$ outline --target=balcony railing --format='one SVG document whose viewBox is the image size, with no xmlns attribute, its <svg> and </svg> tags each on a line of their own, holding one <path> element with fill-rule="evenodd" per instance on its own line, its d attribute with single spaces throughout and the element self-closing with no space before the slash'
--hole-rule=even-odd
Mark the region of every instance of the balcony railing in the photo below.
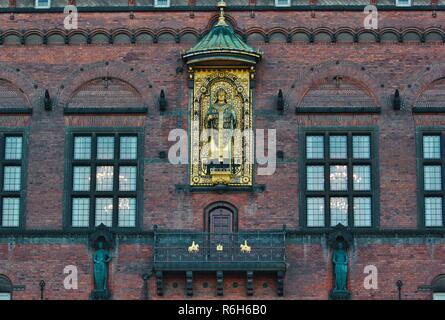
<svg viewBox="0 0 445 320">
<path fill-rule="evenodd" d="M 285 232 L 265 232 L 261 231 L 255 232 L 244 232 L 223 234 L 217 233 L 188 232 L 174 231 L 155 231 L 154 248 L 154 269 L 164 271 L 284 271 L 286 258 L 285 249 Z"/>
</svg>

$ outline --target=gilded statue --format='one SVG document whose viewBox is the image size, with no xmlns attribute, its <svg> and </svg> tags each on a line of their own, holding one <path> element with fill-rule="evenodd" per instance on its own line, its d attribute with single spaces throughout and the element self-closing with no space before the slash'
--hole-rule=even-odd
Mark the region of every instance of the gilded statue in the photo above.
<svg viewBox="0 0 445 320">
<path fill-rule="evenodd" d="M 210 151 L 209 158 L 211 163 L 232 165 L 234 153 L 234 131 L 237 125 L 237 117 L 233 105 L 228 102 L 227 93 L 222 87 L 217 92 L 215 101 L 210 100 L 210 105 L 206 117 L 206 128 L 210 129 Z"/>
</svg>

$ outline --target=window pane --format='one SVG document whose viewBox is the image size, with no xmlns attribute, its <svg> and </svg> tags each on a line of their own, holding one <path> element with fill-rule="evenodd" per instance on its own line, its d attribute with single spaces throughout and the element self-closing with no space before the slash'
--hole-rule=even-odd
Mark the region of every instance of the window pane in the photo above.
<svg viewBox="0 0 445 320">
<path fill-rule="evenodd" d="M 323 159 L 324 157 L 324 137 L 322 136 L 307 136 L 306 141 L 307 141 L 306 145 L 306 149 L 307 159 Z"/>
<path fill-rule="evenodd" d="M 276 6 L 290 6 L 290 0 L 276 0 Z"/>
<path fill-rule="evenodd" d="M 320 197 L 315 198 L 313 197 L 309 197 L 311 198 L 307 198 L 307 226 L 310 227 L 324 227 L 325 225 L 325 209 L 324 198 Z"/>
<path fill-rule="evenodd" d="M 443 292 L 436 292 L 438 293 L 433 293 L 433 300 L 445 300 L 445 293 Z"/>
<path fill-rule="evenodd" d="M 357 227 L 371 227 L 372 223 L 371 216 L 371 198 L 369 197 L 356 197 L 355 196 L 353 205 L 354 213 L 354 226 Z"/>
<path fill-rule="evenodd" d="M 134 166 L 121 166 L 119 172 L 119 190 L 122 191 L 136 191 L 136 178 L 137 168 Z"/>
<path fill-rule="evenodd" d="M 103 223 L 106 226 L 110 227 L 112 226 L 113 204 L 113 199 L 111 198 L 97 198 L 96 200 L 95 217 L 95 225 L 98 226 Z"/>
<path fill-rule="evenodd" d="M 120 159 L 127 160 L 133 160 L 137 159 L 137 137 L 131 136 L 124 136 L 120 138 Z"/>
<path fill-rule="evenodd" d="M 96 190 L 99 191 L 113 191 L 113 170 L 114 170 L 113 166 L 99 166 L 97 167 L 96 178 Z"/>
<path fill-rule="evenodd" d="M 330 136 L 330 158 L 333 159 L 343 159 L 347 158 L 347 136 Z"/>
<path fill-rule="evenodd" d="M 119 211 L 118 215 L 119 215 L 118 223 L 119 227 L 135 227 L 136 225 L 136 199 L 134 198 L 120 198 L 119 201 Z"/>
<path fill-rule="evenodd" d="M 440 197 L 426 197 L 425 200 L 425 226 L 430 227 L 440 227 L 443 225 L 442 216 L 442 198 Z"/>
<path fill-rule="evenodd" d="M 5 140 L 5 159 L 8 160 L 21 160 L 22 156 L 22 137 L 6 137 Z"/>
<path fill-rule="evenodd" d="M 97 138 L 97 159 L 102 160 L 110 160 L 114 159 L 114 137 L 110 136 L 105 137 L 101 136 Z"/>
<path fill-rule="evenodd" d="M 87 137 L 79 136 L 80 137 L 75 137 L 74 142 L 74 159 L 77 160 L 89 160 L 91 157 L 91 137 Z"/>
<path fill-rule="evenodd" d="M 440 190 L 442 189 L 441 182 L 442 179 L 441 174 L 441 166 L 431 166 L 427 165 L 429 166 L 424 166 L 424 184 L 425 190 L 430 191 L 435 191 Z"/>
<path fill-rule="evenodd" d="M 441 149 L 440 136 L 423 136 L 423 155 L 424 159 L 440 159 L 441 157 Z"/>
<path fill-rule="evenodd" d="M 337 226 L 335 225 L 341 224 L 345 226 L 348 226 L 348 199 L 344 197 L 334 197 L 330 199 L 330 208 L 331 226 Z"/>
<path fill-rule="evenodd" d="M 19 166 L 5 166 L 4 169 L 4 191 L 20 191 L 21 185 L 21 167 Z"/>
<path fill-rule="evenodd" d="M 310 191 L 323 191 L 324 189 L 324 167 L 322 166 L 308 166 L 307 169 L 307 190 Z"/>
<path fill-rule="evenodd" d="M 371 168 L 368 164 L 363 166 L 354 166 L 353 169 L 353 187 L 355 191 L 370 191 L 371 189 Z"/>
<path fill-rule="evenodd" d="M 11 299 L 11 293 L 7 292 L 0 292 L 0 301 L 12 300 Z"/>
<path fill-rule="evenodd" d="M 155 0 L 155 7 L 167 7 L 171 4 L 169 4 L 169 0 Z"/>
<path fill-rule="evenodd" d="M 370 137 L 368 136 L 353 136 L 353 158 L 356 159 L 370 159 Z"/>
<path fill-rule="evenodd" d="M 347 191 L 348 188 L 347 183 L 347 166 L 337 165 L 333 166 L 330 166 L 330 189 L 334 191 Z"/>
<path fill-rule="evenodd" d="M 90 209 L 90 199 L 88 198 L 73 198 L 72 207 L 72 226 L 75 227 L 88 227 L 89 225 Z"/>
<path fill-rule="evenodd" d="M 91 168 L 89 167 L 74 167 L 73 174 L 73 191 L 89 191 L 90 189 L 91 172 Z"/>
<path fill-rule="evenodd" d="M 49 3 L 50 5 L 49 1 L 51 0 L 37 0 L 37 3 L 36 4 L 37 8 L 42 8 L 49 7 Z"/>
<path fill-rule="evenodd" d="M 19 225 L 20 203 L 20 198 L 3 198 L 2 205 L 2 226 L 5 227 L 18 227 Z"/>
</svg>

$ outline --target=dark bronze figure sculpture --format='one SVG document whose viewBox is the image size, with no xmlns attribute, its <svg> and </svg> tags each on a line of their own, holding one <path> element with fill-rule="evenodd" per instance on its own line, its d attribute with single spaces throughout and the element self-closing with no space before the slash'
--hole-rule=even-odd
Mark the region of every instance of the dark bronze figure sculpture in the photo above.
<svg viewBox="0 0 445 320">
<path fill-rule="evenodd" d="M 343 300 L 350 299 L 350 293 L 347 288 L 348 268 L 348 254 L 346 250 L 346 244 L 342 241 L 336 241 L 332 257 L 333 267 L 334 283 L 334 287 L 330 294 L 331 299 L 339 300 Z"/>
<path fill-rule="evenodd" d="M 101 240 L 98 244 L 98 249 L 94 255 L 93 259 L 94 263 L 94 270 L 95 290 L 107 290 L 108 270 L 108 264 L 111 260 L 110 254 L 107 250 L 103 249 L 103 243 Z"/>
<path fill-rule="evenodd" d="M 335 250 L 334 251 L 332 260 L 334 265 L 335 283 L 334 292 L 343 292 L 347 291 L 347 285 L 348 263 L 348 257 L 347 253 L 344 249 L 344 245 L 343 242 L 338 242 Z"/>
<path fill-rule="evenodd" d="M 104 249 L 104 242 L 101 238 L 97 243 L 97 249 L 93 256 L 93 261 L 94 265 L 93 269 L 94 277 L 94 283 L 95 287 L 90 298 L 95 299 L 109 299 L 111 295 L 109 291 L 107 286 L 108 280 L 108 265 L 112 258 L 108 250 Z"/>
</svg>

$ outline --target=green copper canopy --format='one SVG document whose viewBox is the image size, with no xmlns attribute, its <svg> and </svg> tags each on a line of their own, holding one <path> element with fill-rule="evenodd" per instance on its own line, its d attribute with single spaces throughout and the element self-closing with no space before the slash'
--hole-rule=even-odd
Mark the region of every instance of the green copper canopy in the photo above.
<svg viewBox="0 0 445 320">
<path fill-rule="evenodd" d="M 217 4 L 221 11 L 218 23 L 211 29 L 209 33 L 205 35 L 201 41 L 182 55 L 183 59 L 189 64 L 213 60 L 229 60 L 241 62 L 246 62 L 251 64 L 255 64 L 261 59 L 261 53 L 246 44 L 239 35 L 235 33 L 232 27 L 227 24 L 224 15 L 224 9 L 225 5 L 224 1 L 221 1 Z"/>
</svg>

